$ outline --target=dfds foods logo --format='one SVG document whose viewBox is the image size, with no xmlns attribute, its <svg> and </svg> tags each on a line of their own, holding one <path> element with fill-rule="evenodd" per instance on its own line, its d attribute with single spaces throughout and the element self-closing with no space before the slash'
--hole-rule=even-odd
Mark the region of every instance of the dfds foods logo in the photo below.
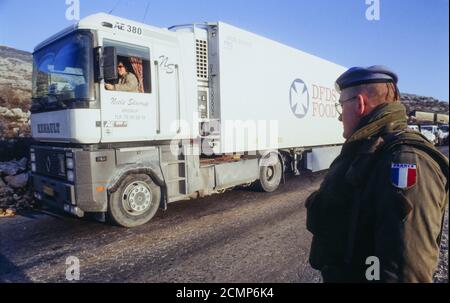
<svg viewBox="0 0 450 303">
<path fill-rule="evenodd" d="M 305 117 L 310 112 L 313 117 L 328 118 L 337 118 L 338 115 L 335 108 L 335 104 L 338 100 L 339 96 L 338 92 L 334 89 L 314 84 L 312 86 L 312 92 L 311 96 L 307 85 L 302 79 L 296 79 L 292 84 L 290 90 L 290 108 L 295 116 L 300 119 Z"/>
<path fill-rule="evenodd" d="M 297 118 L 302 118 L 306 116 L 308 112 L 310 103 L 309 100 L 309 94 L 307 86 L 304 81 L 300 79 L 296 79 L 292 84 L 290 90 L 290 106 L 292 111 Z"/>
</svg>

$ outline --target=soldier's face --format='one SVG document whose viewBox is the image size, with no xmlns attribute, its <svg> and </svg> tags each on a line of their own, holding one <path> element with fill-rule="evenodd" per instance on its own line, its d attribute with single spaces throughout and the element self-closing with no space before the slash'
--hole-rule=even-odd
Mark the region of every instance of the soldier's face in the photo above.
<svg viewBox="0 0 450 303">
<path fill-rule="evenodd" d="M 350 138 L 350 137 L 354 132 L 360 121 L 362 114 L 361 116 L 360 104 L 362 96 L 357 94 L 352 90 L 343 90 L 340 97 L 340 101 L 342 108 L 342 113 L 338 119 L 343 122 L 344 131 L 343 136 L 346 139 Z"/>
</svg>

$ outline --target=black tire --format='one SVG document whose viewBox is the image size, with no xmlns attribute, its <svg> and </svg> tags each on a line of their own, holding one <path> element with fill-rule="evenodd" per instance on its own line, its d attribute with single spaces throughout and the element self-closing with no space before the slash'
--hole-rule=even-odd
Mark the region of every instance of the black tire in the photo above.
<svg viewBox="0 0 450 303">
<path fill-rule="evenodd" d="M 159 186 L 154 183 L 148 175 L 140 174 L 136 175 L 129 175 L 122 181 L 118 189 L 110 195 L 108 204 L 108 216 L 111 221 L 116 224 L 127 228 L 134 227 L 144 224 L 151 220 L 154 216 L 159 208 L 161 197 L 161 190 Z"/>
<path fill-rule="evenodd" d="M 265 162 L 269 157 L 267 156 L 262 159 L 260 165 L 260 173 L 259 180 L 255 182 L 253 188 L 258 191 L 267 192 L 273 192 L 280 186 L 283 171 L 282 170 L 282 164 L 278 155 L 272 154 L 270 161 L 265 166 Z"/>
</svg>

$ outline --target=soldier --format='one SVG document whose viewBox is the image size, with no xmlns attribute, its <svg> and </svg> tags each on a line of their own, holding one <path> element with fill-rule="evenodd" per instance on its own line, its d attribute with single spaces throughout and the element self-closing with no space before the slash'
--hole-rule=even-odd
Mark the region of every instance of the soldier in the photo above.
<svg viewBox="0 0 450 303">
<path fill-rule="evenodd" d="M 129 92 L 139 92 L 138 85 L 139 87 L 138 81 L 135 75 L 131 73 L 128 72 L 123 62 L 119 62 L 117 67 L 119 78 L 119 82 L 116 84 L 108 84 L 110 83 L 105 84 L 105 88 L 108 90 L 124 91 Z"/>
<path fill-rule="evenodd" d="M 398 79 L 396 74 L 384 66 L 373 66 L 368 68 L 354 67 L 343 74 L 336 80 L 336 87 L 341 94 L 337 109 L 344 127 L 343 135 L 346 140 L 340 154 L 332 164 L 319 190 L 313 193 L 306 201 L 307 215 L 307 228 L 313 235 L 309 260 L 312 267 L 321 271 L 324 282 L 431 282 L 438 260 L 444 213 L 448 198 L 448 159 L 443 155 L 419 133 L 408 130 L 405 107 L 399 102 Z"/>
</svg>

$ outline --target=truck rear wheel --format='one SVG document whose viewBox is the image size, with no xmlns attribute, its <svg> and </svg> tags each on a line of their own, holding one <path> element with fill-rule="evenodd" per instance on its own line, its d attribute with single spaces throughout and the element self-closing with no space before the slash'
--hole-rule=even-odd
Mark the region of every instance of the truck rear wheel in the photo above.
<svg viewBox="0 0 450 303">
<path fill-rule="evenodd" d="M 261 160 L 260 169 L 260 177 L 258 181 L 256 181 L 254 188 L 257 190 L 267 192 L 272 192 L 276 190 L 279 186 L 281 181 L 282 175 L 282 165 L 278 155 L 272 154 L 265 157 Z"/>
<path fill-rule="evenodd" d="M 118 189 L 110 195 L 108 212 L 109 218 L 115 223 L 124 227 L 133 227 L 144 224 L 151 220 L 156 213 L 160 204 L 161 194 L 160 187 L 154 183 L 148 175 L 138 174 L 140 175 L 129 175 L 122 181 Z"/>
</svg>

